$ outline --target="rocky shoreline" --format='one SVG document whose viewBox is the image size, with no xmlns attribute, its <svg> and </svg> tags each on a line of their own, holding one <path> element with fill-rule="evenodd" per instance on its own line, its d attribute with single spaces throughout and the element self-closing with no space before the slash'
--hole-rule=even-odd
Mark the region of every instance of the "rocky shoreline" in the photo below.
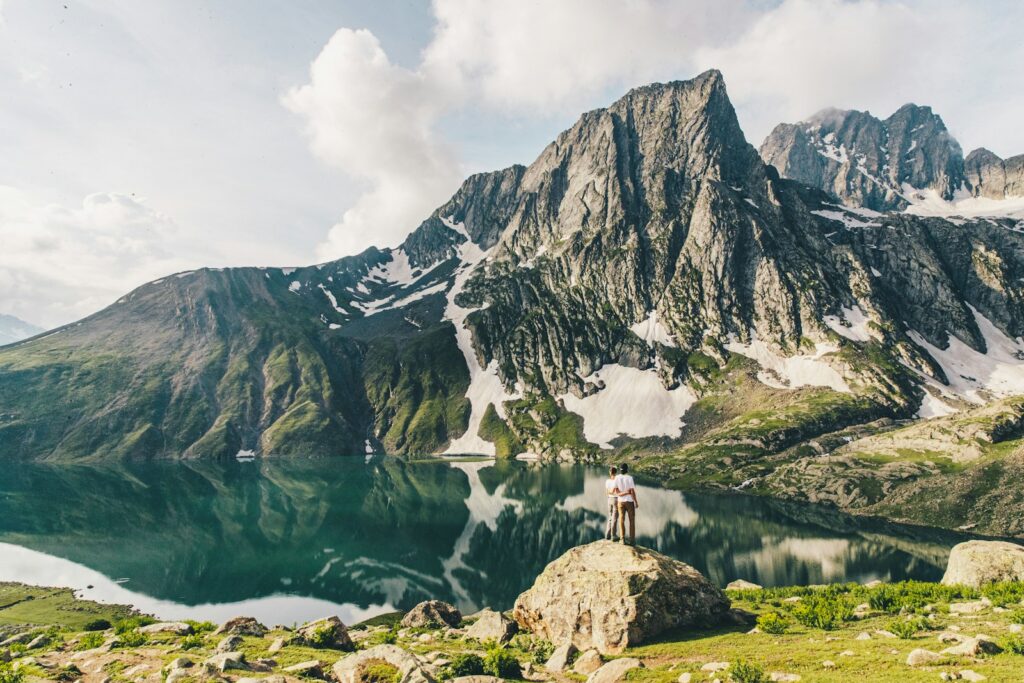
<svg viewBox="0 0 1024 683">
<path fill-rule="evenodd" d="M 83 681 L 87 683 L 185 683 L 192 681 L 291 683 L 323 679 L 340 683 L 496 683 L 502 680 L 609 683 L 626 680 L 689 683 L 697 681 L 811 681 L 1018 680 L 1024 660 L 1024 546 L 974 540 L 954 548 L 943 583 L 874 583 L 768 589 L 740 580 L 720 591 L 691 567 L 650 550 L 601 541 L 572 549 L 549 565 L 507 614 L 489 609 L 464 617 L 454 605 L 428 600 L 404 614 L 387 615 L 348 627 L 334 616 L 295 626 L 266 626 L 249 617 L 237 617 L 219 625 L 196 621 L 160 622 L 127 608 L 75 600 L 69 592 L 8 584 L 0 585 L 0 681 Z M 26 623 L 11 624 L 18 614 Z"/>
</svg>

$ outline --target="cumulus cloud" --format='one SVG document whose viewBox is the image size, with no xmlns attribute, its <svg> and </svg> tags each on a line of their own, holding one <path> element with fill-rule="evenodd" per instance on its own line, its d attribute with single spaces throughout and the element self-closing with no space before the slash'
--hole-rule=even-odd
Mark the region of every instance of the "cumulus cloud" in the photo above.
<svg viewBox="0 0 1024 683">
<path fill-rule="evenodd" d="M 41 202 L 24 192 L 10 187 L 0 186 L 0 309 L 41 326 L 55 326 L 88 314 L 111 303 L 129 289 L 187 266 L 169 247 L 177 228 L 171 219 L 131 196 L 113 193 L 99 193 L 86 196 L 80 206 L 70 207 Z"/>
<path fill-rule="evenodd" d="M 442 95 L 424 75 L 392 64 L 373 34 L 365 30 L 339 29 L 312 63 L 309 84 L 289 90 L 283 104 L 304 118 L 311 149 L 318 157 L 366 183 L 368 189 L 329 232 L 327 242 L 318 249 L 323 259 L 350 253 L 374 244 L 392 244 L 402 238 L 457 188 L 461 173 L 452 153 L 434 131 L 437 118 L 447 108 Z"/>
</svg>

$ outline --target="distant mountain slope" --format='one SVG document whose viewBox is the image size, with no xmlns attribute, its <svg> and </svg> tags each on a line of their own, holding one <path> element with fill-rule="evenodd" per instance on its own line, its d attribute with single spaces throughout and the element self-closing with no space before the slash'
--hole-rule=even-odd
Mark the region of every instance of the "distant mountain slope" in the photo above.
<svg viewBox="0 0 1024 683">
<path fill-rule="evenodd" d="M 10 344 L 39 334 L 45 331 L 44 329 L 35 325 L 26 322 L 14 316 L 5 314 L 0 314 L 0 346 Z"/>
<path fill-rule="evenodd" d="M 1004 160 L 985 148 L 974 150 L 965 159 L 960 146 L 946 128 L 941 118 L 928 107 L 906 104 L 885 120 L 880 120 L 867 112 L 827 109 L 799 123 L 778 125 L 761 144 L 760 153 L 765 162 L 775 167 L 783 177 L 796 180 L 834 195 L 846 206 L 882 211 L 904 210 L 927 215 L 1007 215 L 1024 219 L 1024 154 Z M 996 202 L 974 201 L 974 197 Z"/>
<path fill-rule="evenodd" d="M 964 177 L 958 147 L 927 108 L 905 108 L 877 126 L 866 114 L 820 122 L 816 131 L 790 130 L 792 139 L 817 140 L 836 149 L 792 148 L 789 159 L 825 157 L 821 178 L 859 178 L 861 166 L 886 181 L 882 191 L 859 181 L 844 197 L 783 177 L 744 139 L 720 74 L 712 70 L 692 80 L 639 87 L 605 109 L 587 112 L 530 165 L 474 176 L 396 249 L 377 250 L 304 269 L 242 268 L 177 274 L 143 286 L 102 312 L 43 337 L 0 350 L 0 451 L 7 457 L 50 459 L 231 456 L 249 450 L 264 455 L 449 452 L 512 455 L 526 450 L 546 458 L 585 459 L 634 454 L 670 480 L 733 485 L 808 453 L 791 448 L 887 420 L 946 414 L 1024 391 L 1024 235 L 1015 219 L 950 220 L 876 211 L 861 206 L 903 207 L 888 185 L 907 182 L 950 194 Z M 847 140 L 891 147 L 890 159 L 853 151 Z"/>
</svg>

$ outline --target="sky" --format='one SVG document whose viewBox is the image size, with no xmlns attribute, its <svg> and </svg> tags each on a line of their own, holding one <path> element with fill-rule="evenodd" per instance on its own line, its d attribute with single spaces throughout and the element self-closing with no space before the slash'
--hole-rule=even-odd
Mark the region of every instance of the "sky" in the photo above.
<svg viewBox="0 0 1024 683">
<path fill-rule="evenodd" d="M 0 311 L 43 326 L 58 326 L 95 312 L 144 282 L 196 266 L 301 265 L 329 260 L 375 246 L 394 246 L 453 193 L 467 174 L 529 162 L 583 111 L 606 105 L 630 88 L 650 82 L 689 78 L 709 68 L 721 69 L 747 139 L 757 146 L 776 123 L 802 120 L 824 107 L 867 110 L 884 117 L 906 102 L 931 105 L 966 150 L 984 146 L 1004 157 L 1024 153 L 1024 43 L 1017 34 L 1024 21 L 1024 4 L 1015 0 L 675 0 L 290 0 L 286 3 L 216 0 L 0 0 Z"/>
</svg>

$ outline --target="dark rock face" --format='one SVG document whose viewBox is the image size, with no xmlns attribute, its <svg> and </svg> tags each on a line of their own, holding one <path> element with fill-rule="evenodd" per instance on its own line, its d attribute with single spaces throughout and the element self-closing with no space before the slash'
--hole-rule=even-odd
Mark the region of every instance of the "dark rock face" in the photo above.
<svg viewBox="0 0 1024 683">
<path fill-rule="evenodd" d="M 985 148 L 980 148 L 971 152 L 965 160 L 965 180 L 973 196 L 995 199 L 1024 196 L 1024 155 L 1018 155 L 1004 160 Z"/>
<path fill-rule="evenodd" d="M 766 163 L 775 166 L 781 175 L 824 190 L 840 198 L 844 204 L 881 211 L 900 210 L 908 205 L 905 186 L 918 189 L 933 189 L 944 199 L 951 199 L 964 182 L 964 162 L 960 146 L 947 130 L 942 120 L 927 107 L 907 104 L 883 121 L 866 112 L 826 109 L 804 122 L 778 125 L 761 145 L 760 153 Z"/>
</svg>

